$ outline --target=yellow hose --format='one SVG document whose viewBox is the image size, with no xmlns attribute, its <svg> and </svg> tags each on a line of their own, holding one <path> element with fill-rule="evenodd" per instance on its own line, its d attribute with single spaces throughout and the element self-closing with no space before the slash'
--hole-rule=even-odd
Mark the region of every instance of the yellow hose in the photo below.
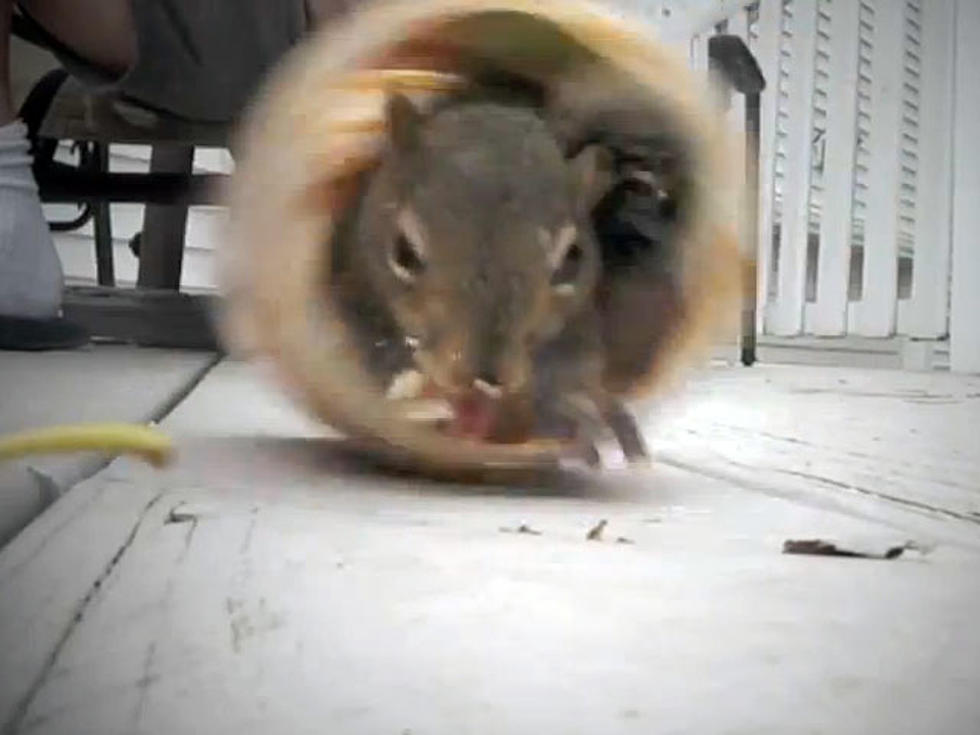
<svg viewBox="0 0 980 735">
<path fill-rule="evenodd" d="M 0 436 L 0 462 L 32 454 L 46 454 L 91 451 L 112 454 L 134 454 L 155 467 L 164 466 L 172 457 L 174 450 L 172 440 L 159 430 L 144 425 L 106 422 L 102 423 L 57 426 L 14 433 Z"/>
</svg>

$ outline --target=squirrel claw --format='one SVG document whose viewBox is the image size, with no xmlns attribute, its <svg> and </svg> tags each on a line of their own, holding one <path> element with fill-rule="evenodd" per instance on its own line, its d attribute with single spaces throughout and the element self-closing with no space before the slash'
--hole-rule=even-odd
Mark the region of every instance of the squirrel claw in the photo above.
<svg viewBox="0 0 980 735">
<path fill-rule="evenodd" d="M 591 469 L 597 469 L 601 467 L 601 456 L 596 447 L 590 440 L 580 440 L 574 442 L 566 451 L 563 456 L 563 459 L 573 462 L 581 462 Z"/>
<path fill-rule="evenodd" d="M 584 442 L 579 448 L 579 457 L 592 469 L 596 469 L 601 467 L 601 457 L 595 445 L 590 442 Z"/>
</svg>

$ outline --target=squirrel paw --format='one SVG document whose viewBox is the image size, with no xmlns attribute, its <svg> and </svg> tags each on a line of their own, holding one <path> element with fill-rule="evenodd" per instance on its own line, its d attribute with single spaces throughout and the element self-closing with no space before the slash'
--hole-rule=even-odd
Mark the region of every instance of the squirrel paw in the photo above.
<svg viewBox="0 0 980 735">
<path fill-rule="evenodd" d="M 649 468 L 652 464 L 652 459 L 645 451 L 641 454 L 626 455 L 626 459 L 631 468 Z"/>
</svg>

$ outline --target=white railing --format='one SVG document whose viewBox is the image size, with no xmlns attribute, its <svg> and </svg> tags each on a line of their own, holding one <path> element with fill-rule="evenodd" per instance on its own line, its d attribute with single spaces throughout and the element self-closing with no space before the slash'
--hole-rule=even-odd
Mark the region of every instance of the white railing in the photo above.
<svg viewBox="0 0 980 735">
<path fill-rule="evenodd" d="M 980 86 L 980 67 L 968 68 L 964 59 L 975 51 L 980 15 L 977 1 L 935 0 L 763 0 L 716 4 L 689 34 L 691 66 L 705 69 L 707 39 L 718 31 L 742 36 L 758 60 L 768 84 L 762 98 L 758 263 L 759 330 L 771 335 L 949 338 L 953 367 L 980 373 L 980 231 L 974 211 L 980 206 L 976 177 L 980 112 L 976 92 L 966 92 L 967 102 L 956 103 L 967 87 Z M 954 210 L 954 203 L 968 198 L 956 186 L 972 186 L 973 200 L 966 211 Z M 957 30 L 973 45 L 955 54 Z M 960 120 L 956 164 L 953 157 L 954 120 Z M 954 107 L 966 105 L 973 117 L 954 117 Z M 974 166 L 957 174 L 963 154 Z M 962 24 L 972 27 L 974 36 L 967 36 Z M 742 116 L 740 98 L 733 118 Z"/>
</svg>

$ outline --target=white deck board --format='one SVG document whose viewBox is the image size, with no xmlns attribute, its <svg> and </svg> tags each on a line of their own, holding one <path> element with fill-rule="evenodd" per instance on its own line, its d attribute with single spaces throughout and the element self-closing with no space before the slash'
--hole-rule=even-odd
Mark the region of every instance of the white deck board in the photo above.
<svg viewBox="0 0 980 735">
<path fill-rule="evenodd" d="M 213 353 L 151 349 L 132 346 L 102 344 L 88 348 L 66 351 L 34 352 L 0 352 L 0 434 L 59 424 L 98 421 L 128 421 L 141 423 L 159 419 L 216 359 Z M 106 457 L 92 454 L 29 457 L 14 463 L 0 465 L 0 546 L 8 540 L 58 495 L 81 479 L 91 475 L 106 463 Z"/>
<path fill-rule="evenodd" d="M 317 441 L 318 429 L 260 386 L 238 365 L 217 368 L 165 424 L 182 442 L 181 461 L 163 474 L 122 459 L 67 495 L 0 555 L 0 727 L 24 733 L 529 733 L 868 733 L 974 732 L 980 717 L 980 633 L 974 623 L 980 591 L 979 459 L 968 430 L 980 415 L 980 378 L 870 371 L 763 367 L 705 370 L 684 400 L 669 404 L 649 426 L 660 461 L 647 471 L 572 478 L 546 488 L 464 488 L 370 475 Z M 933 554 L 887 562 L 786 556 L 779 553 L 784 538 L 813 536 L 938 542 Z M 586 532 L 601 517 L 609 521 L 604 543 L 585 541 Z M 503 533 L 524 522 L 542 535 Z"/>
</svg>

